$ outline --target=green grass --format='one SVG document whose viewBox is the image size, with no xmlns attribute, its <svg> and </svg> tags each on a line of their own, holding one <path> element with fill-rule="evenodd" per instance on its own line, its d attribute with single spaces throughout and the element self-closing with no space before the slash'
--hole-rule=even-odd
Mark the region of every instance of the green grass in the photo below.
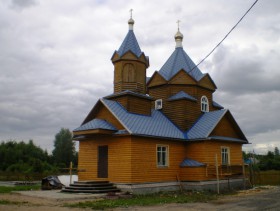
<svg viewBox="0 0 280 211">
<path fill-rule="evenodd" d="M 17 205 L 26 204 L 29 202 L 17 202 L 6 200 L 0 200 L 0 205 Z"/>
<path fill-rule="evenodd" d="M 171 192 L 167 193 L 163 193 L 144 195 L 135 195 L 130 198 L 122 198 L 113 200 L 107 199 L 100 200 L 96 201 L 92 201 L 82 202 L 74 204 L 65 204 L 65 206 L 70 207 L 86 208 L 99 209 L 103 209 L 120 207 L 141 206 L 146 206 L 162 204 L 173 203 L 180 203 L 201 202 L 205 202 L 216 199 L 217 195 L 213 193 L 203 192 L 187 192 L 183 193 L 175 192 Z"/>
<path fill-rule="evenodd" d="M 13 191 L 27 191 L 34 190 L 38 190 L 42 187 L 39 185 L 19 185 L 21 186 L 8 187 L 4 186 L 0 186 L 0 193 L 9 193 Z"/>
</svg>

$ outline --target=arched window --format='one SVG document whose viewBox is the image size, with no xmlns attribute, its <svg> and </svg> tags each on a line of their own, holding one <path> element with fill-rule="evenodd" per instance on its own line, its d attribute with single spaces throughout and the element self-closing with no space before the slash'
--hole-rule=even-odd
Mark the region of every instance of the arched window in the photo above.
<svg viewBox="0 0 280 211">
<path fill-rule="evenodd" d="M 202 96 L 201 99 L 201 111 L 204 112 L 209 112 L 209 105 L 208 100 L 206 96 Z"/>
<path fill-rule="evenodd" d="M 135 69 L 133 65 L 134 64 L 127 63 L 129 64 L 125 64 L 123 71 L 123 81 L 126 82 L 135 82 Z"/>
</svg>

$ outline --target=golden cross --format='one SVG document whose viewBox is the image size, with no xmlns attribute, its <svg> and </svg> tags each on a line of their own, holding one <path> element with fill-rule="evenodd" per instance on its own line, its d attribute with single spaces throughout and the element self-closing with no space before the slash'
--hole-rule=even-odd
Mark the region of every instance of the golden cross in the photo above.
<svg viewBox="0 0 280 211">
<path fill-rule="evenodd" d="M 130 17 L 132 20 L 132 15 L 133 9 L 128 10 L 130 11 Z"/>
</svg>

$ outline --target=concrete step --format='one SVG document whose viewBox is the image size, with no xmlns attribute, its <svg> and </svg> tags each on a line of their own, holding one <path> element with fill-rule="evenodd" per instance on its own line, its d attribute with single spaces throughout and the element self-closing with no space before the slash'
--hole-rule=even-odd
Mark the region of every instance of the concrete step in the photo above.
<svg viewBox="0 0 280 211">
<path fill-rule="evenodd" d="M 70 186 L 77 187 L 100 187 L 110 186 L 114 185 L 111 183 L 97 184 L 83 184 L 73 183 L 75 184 L 70 184 Z"/>
<path fill-rule="evenodd" d="M 71 186 L 64 187 L 62 190 L 62 192 L 75 193 L 104 193 L 115 192 L 119 192 L 120 190 L 113 185 L 115 184 L 108 182 L 110 181 L 76 181 L 72 184 L 69 185 Z"/>
<path fill-rule="evenodd" d="M 105 193 L 116 192 L 120 192 L 120 190 L 118 189 L 114 189 L 98 190 L 82 190 L 78 189 L 80 190 L 68 189 L 64 188 L 60 191 L 64 192 L 73 193 Z"/>
<path fill-rule="evenodd" d="M 74 184 L 105 184 L 109 183 L 109 181 L 74 181 Z"/>
<path fill-rule="evenodd" d="M 111 185 L 112 186 L 107 186 L 103 187 L 105 186 L 99 187 L 82 187 L 68 186 L 64 188 L 66 189 L 81 190 L 104 190 L 109 189 L 113 189 L 117 188 L 115 187 Z"/>
</svg>

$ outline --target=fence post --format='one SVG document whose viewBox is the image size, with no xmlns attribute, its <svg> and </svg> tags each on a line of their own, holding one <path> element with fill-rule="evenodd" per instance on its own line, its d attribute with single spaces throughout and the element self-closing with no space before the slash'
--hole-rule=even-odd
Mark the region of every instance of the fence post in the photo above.
<svg viewBox="0 0 280 211">
<path fill-rule="evenodd" d="M 219 195 L 220 191 L 219 182 L 219 177 L 218 162 L 217 155 L 216 153 L 215 160 L 216 172 L 217 186 L 217 192 Z"/>
</svg>

